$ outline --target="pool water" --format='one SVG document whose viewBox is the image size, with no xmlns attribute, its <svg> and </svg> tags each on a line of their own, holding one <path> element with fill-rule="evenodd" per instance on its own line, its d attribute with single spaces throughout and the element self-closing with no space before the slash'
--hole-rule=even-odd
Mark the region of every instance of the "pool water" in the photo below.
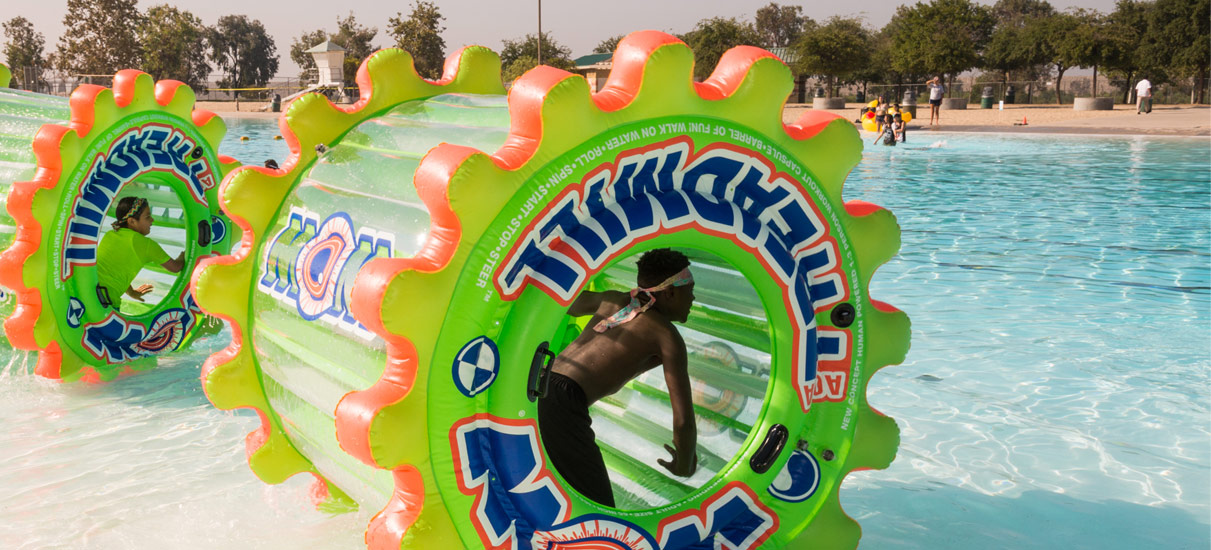
<svg viewBox="0 0 1211 550">
<path fill-rule="evenodd" d="M 888 470 L 852 474 L 841 491 L 842 506 L 863 525 L 862 549 L 1085 548 L 1207 548 L 1211 543 L 1211 399 L 1211 143 L 1204 139 L 916 133 L 899 147 L 869 146 L 846 186 L 846 198 L 872 201 L 896 212 L 903 232 L 902 253 L 877 272 L 871 294 L 906 311 L 913 320 L 913 346 L 905 363 L 877 373 L 869 391 L 872 406 L 896 418 L 903 434 L 898 457 Z M 31 357 L 0 350 L 0 415 L 8 427 L 0 437 L 0 547 L 17 549 L 268 548 L 361 548 L 364 526 L 376 509 L 329 517 L 307 504 L 309 480 L 299 476 L 280 486 L 263 485 L 246 466 L 242 437 L 258 425 L 253 413 L 217 411 L 206 400 L 198 384 L 200 364 L 229 339 L 226 332 L 185 354 L 165 359 L 159 369 L 101 386 L 55 384 L 30 375 Z M 233 119 L 220 151 L 250 164 L 287 157 L 274 120 Z"/>
</svg>

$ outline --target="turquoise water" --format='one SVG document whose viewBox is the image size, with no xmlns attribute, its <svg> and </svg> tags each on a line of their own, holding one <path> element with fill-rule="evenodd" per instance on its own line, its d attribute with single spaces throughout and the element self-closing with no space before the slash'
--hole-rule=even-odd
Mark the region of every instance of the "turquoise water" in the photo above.
<svg viewBox="0 0 1211 550">
<path fill-rule="evenodd" d="M 917 132 L 897 148 L 870 147 L 846 186 L 846 198 L 868 200 L 894 210 L 904 231 L 902 253 L 876 273 L 872 294 L 908 312 L 913 321 L 913 347 L 904 364 L 883 370 L 874 378 L 869 395 L 874 407 L 896 418 L 903 432 L 899 455 L 889 470 L 853 474 L 842 489 L 842 505 L 863 525 L 862 549 L 1085 548 L 1207 548 L 1211 543 L 1211 399 L 1211 146 L 1206 139 L 1118 138 L 974 135 Z M 1 548 L 361 548 L 364 525 L 374 509 L 330 518 L 306 503 L 308 479 L 296 478 L 279 487 L 261 484 L 244 464 L 243 436 L 258 425 L 252 413 L 217 411 L 208 404 L 197 383 L 200 362 L 227 343 L 226 332 L 156 370 L 103 386 L 59 385 L 32 377 L 19 354 L 0 370 L 0 414 L 10 428 L 0 433 Z M 232 119 L 221 152 L 250 163 L 287 158 L 274 121 Z"/>
</svg>

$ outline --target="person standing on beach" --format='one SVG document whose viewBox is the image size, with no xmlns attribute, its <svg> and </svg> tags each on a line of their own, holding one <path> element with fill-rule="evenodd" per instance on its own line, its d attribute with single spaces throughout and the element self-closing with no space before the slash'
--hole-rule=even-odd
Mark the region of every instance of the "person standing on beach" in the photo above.
<svg viewBox="0 0 1211 550">
<path fill-rule="evenodd" d="M 885 96 L 880 95 L 878 99 L 878 103 L 875 109 L 875 114 L 876 132 L 877 136 L 882 136 L 884 129 L 884 119 L 887 112 L 888 105 Z"/>
<path fill-rule="evenodd" d="M 1151 113 L 1151 99 L 1152 95 L 1151 90 L 1152 86 L 1149 80 L 1145 78 L 1138 82 L 1136 86 L 1137 96 L 1137 115 L 1141 113 Z"/>
<path fill-rule="evenodd" d="M 930 95 L 929 104 L 930 102 L 930 125 L 940 124 L 940 118 L 939 111 L 943 96 L 945 93 L 945 87 L 940 83 L 940 76 L 932 79 L 926 82 Z"/>
</svg>

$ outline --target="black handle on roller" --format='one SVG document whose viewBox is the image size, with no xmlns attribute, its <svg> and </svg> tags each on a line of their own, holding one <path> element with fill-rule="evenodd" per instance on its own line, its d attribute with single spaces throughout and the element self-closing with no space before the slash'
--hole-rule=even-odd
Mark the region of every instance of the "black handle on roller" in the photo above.
<svg viewBox="0 0 1211 550">
<path fill-rule="evenodd" d="M 767 472 L 771 466 L 775 463 L 782 450 L 785 446 L 789 433 L 787 428 L 784 425 L 776 424 L 770 428 L 764 441 L 750 459 L 750 466 L 753 471 L 760 474 Z"/>
</svg>

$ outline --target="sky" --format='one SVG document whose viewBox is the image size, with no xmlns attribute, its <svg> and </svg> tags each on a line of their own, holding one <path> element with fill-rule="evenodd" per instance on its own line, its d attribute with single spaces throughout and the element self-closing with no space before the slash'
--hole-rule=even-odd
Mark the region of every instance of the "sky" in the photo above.
<svg viewBox="0 0 1211 550">
<path fill-rule="evenodd" d="M 751 21 L 757 9 L 769 4 L 770 0 L 613 0 L 593 2 L 582 0 L 548 0 L 542 3 L 542 28 L 558 42 L 572 49 L 573 58 L 588 54 L 604 39 L 637 30 L 652 29 L 675 33 L 687 32 L 700 20 L 712 17 L 733 17 Z M 168 3 L 191 12 L 211 26 L 223 15 L 241 14 L 260 21 L 274 38 L 281 61 L 278 77 L 297 76 L 298 68 L 289 58 L 289 48 L 295 37 L 305 32 L 322 28 L 335 32 L 337 19 L 352 11 L 360 25 L 378 28 L 380 32 L 372 44 L 386 48 L 393 42 L 385 31 L 388 19 L 403 11 L 405 19 L 412 8 L 412 0 L 381 1 L 355 0 L 336 2 L 317 0 L 211 0 L 187 3 L 173 0 L 140 0 L 137 7 L 142 11 L 153 5 Z M 538 0 L 433 0 L 445 18 L 443 36 L 448 54 L 465 45 L 482 45 L 499 52 L 503 40 L 520 38 L 537 30 Z M 887 23 L 898 6 L 909 2 L 902 0 L 849 0 L 845 2 L 812 2 L 778 1 L 782 5 L 803 5 L 805 15 L 820 21 L 836 15 L 863 16 L 868 26 L 879 28 Z M 37 31 L 45 36 L 47 53 L 55 51 L 64 26 L 66 0 L 20 2 L 21 9 L 0 15 L 5 20 L 19 14 L 30 20 Z M 1049 0 L 1057 9 L 1090 8 L 1105 12 L 1113 11 L 1114 0 Z M 975 0 L 983 4 L 991 4 L 996 0 Z"/>
</svg>

